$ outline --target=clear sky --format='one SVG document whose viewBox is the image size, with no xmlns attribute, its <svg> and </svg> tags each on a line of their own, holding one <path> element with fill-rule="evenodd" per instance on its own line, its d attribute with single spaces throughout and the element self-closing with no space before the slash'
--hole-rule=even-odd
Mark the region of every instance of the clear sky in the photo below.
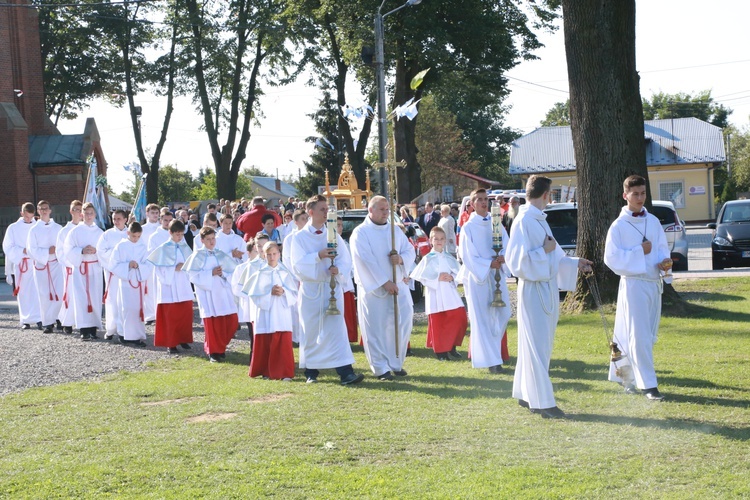
<svg viewBox="0 0 750 500">
<path fill-rule="evenodd" d="M 750 1 L 743 0 L 637 0 L 637 66 L 641 76 L 641 96 L 648 98 L 655 92 L 695 92 L 710 89 L 715 100 L 734 110 L 729 121 L 742 127 L 750 123 L 750 30 L 747 25 L 750 14 Z M 272 175 L 297 175 L 312 152 L 312 144 L 303 141 L 315 133 L 312 122 L 306 115 L 317 109 L 319 92 L 302 84 L 302 78 L 296 83 L 282 88 L 265 88 L 266 94 L 261 101 L 264 117 L 253 131 L 247 152 L 246 166 L 254 165 Z M 545 47 L 536 53 L 540 60 L 524 62 L 509 72 L 511 94 L 505 103 L 512 106 L 505 124 L 526 133 L 536 128 L 554 103 L 566 101 L 568 88 L 563 35 L 561 27 L 557 32 L 538 34 Z M 115 108 L 103 102 L 95 102 L 78 120 L 60 122 L 61 133 L 82 133 L 85 117 L 94 116 L 102 138 L 102 146 L 109 165 L 109 181 L 117 193 L 131 177 L 122 166 L 137 159 L 127 108 Z M 167 142 L 162 157 L 162 162 L 195 173 L 202 167 L 213 167 L 206 135 L 199 128 L 203 122 L 188 98 L 179 98 L 176 102 Z M 153 149 L 160 133 L 164 111 L 164 99 L 147 94 L 136 97 L 136 104 L 143 107 L 142 132 L 145 146 Z M 418 8 L 430 8 L 430 0 L 425 0 Z M 396 6 L 397 0 L 387 0 Z"/>
</svg>

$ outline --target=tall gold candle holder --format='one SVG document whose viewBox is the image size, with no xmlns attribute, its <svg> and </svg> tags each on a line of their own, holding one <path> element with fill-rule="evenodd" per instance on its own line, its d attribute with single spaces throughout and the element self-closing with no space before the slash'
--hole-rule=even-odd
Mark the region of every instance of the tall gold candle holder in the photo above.
<svg viewBox="0 0 750 500">
<path fill-rule="evenodd" d="M 494 204 L 491 208 L 492 240 L 493 249 L 495 252 L 497 260 L 503 248 L 502 237 L 502 223 L 500 211 L 500 207 Z M 495 282 L 495 288 L 493 300 L 490 305 L 493 307 L 506 307 L 506 303 L 502 300 L 502 292 L 500 288 L 501 273 L 500 268 L 496 268 L 494 276 Z"/>
</svg>

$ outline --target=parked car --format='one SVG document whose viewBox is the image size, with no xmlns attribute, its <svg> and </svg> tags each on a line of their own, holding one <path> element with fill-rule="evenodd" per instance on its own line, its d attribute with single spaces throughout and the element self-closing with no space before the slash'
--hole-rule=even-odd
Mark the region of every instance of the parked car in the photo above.
<svg viewBox="0 0 750 500">
<path fill-rule="evenodd" d="M 429 238 L 422 228 L 415 222 L 408 222 L 404 223 L 396 213 L 395 218 L 396 225 L 404 225 L 406 235 L 415 250 L 417 264 L 431 249 Z M 342 218 L 343 223 L 342 238 L 348 242 L 353 230 L 364 221 L 368 213 L 367 209 L 352 209 L 350 210 L 338 210 L 338 216 Z M 414 281 L 415 290 L 412 293 L 413 300 L 416 302 L 422 297 L 422 287 L 421 283 Z"/>
<path fill-rule="evenodd" d="M 718 270 L 730 267 L 743 267 L 750 266 L 750 200 L 737 200 L 726 202 L 719 212 L 716 223 L 710 223 L 706 226 L 714 230 L 711 244 L 712 256 L 712 268 Z"/>
<path fill-rule="evenodd" d="M 688 270 L 688 242 L 685 233 L 685 226 L 671 202 L 667 201 L 654 200 L 650 212 L 659 219 L 665 234 L 675 270 Z M 578 225 L 577 220 L 577 203 L 557 203 L 548 205 L 544 211 L 547 215 L 547 220 L 553 235 L 567 255 L 575 256 Z"/>
</svg>

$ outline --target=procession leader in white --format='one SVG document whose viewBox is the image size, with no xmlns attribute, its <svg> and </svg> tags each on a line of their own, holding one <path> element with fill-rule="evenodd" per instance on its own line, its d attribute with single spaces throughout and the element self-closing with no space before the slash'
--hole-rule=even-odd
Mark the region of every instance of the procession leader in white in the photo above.
<svg viewBox="0 0 750 500">
<path fill-rule="evenodd" d="M 492 373 L 498 373 L 503 363 L 502 354 L 502 342 L 508 322 L 511 316 L 510 298 L 506 282 L 507 268 L 504 264 L 504 249 L 497 258 L 493 246 L 492 222 L 489 210 L 489 202 L 486 190 L 478 189 L 471 193 L 471 202 L 475 210 L 461 229 L 461 244 L 459 248 L 459 255 L 463 263 L 456 281 L 463 283 L 471 328 L 470 349 L 470 356 L 473 368 L 489 368 Z M 499 267 L 501 276 L 500 289 L 505 307 L 490 307 L 493 301 L 495 288 L 495 271 Z M 507 232 L 501 226 L 503 249 L 507 248 L 508 242 Z"/>
<path fill-rule="evenodd" d="M 9 284 L 12 284 L 11 274 L 15 276 L 15 287 L 12 294 L 17 297 L 20 321 L 24 329 L 28 329 L 32 325 L 41 321 L 41 315 L 36 287 L 34 279 L 31 258 L 28 254 L 26 247 L 30 230 L 36 222 L 34 218 L 35 208 L 32 203 L 24 203 L 21 210 L 21 216 L 18 220 L 7 227 L 3 241 L 2 246 L 6 261 L 6 276 Z"/>
<path fill-rule="evenodd" d="M 57 320 L 62 302 L 63 275 L 55 252 L 57 237 L 62 228 L 51 217 L 51 207 L 47 201 L 42 200 L 36 205 L 41 218 L 30 228 L 27 245 L 27 253 L 31 256 L 34 269 L 33 273 L 37 291 L 40 308 L 42 325 L 44 326 L 44 333 L 52 333 Z"/>
<path fill-rule="evenodd" d="M 74 312 L 72 305 L 72 280 L 73 268 L 68 265 L 64 255 L 64 246 L 65 240 L 70 231 L 79 224 L 82 218 L 82 207 L 83 203 L 79 200 L 74 200 L 70 205 L 70 212 L 72 218 L 61 230 L 58 234 L 56 242 L 56 253 L 63 277 L 63 290 L 61 298 L 61 305 L 58 318 L 62 326 L 65 333 L 72 334 L 72 328 L 75 323 Z"/>
<path fill-rule="evenodd" d="M 291 260 L 293 271 L 300 283 L 297 303 L 302 332 L 299 347 L 299 367 L 305 369 L 305 375 L 308 383 L 317 382 L 318 370 L 335 368 L 344 385 L 361 381 L 361 375 L 355 375 L 352 366 L 354 359 L 348 340 L 345 322 L 343 314 L 333 315 L 326 314 L 330 296 L 330 276 L 335 276 L 335 297 L 339 310 L 343 309 L 343 291 L 342 284 L 351 270 L 351 260 L 347 252 L 337 252 L 332 265 L 330 258 L 334 250 L 328 247 L 328 229 L 326 224 L 328 207 L 326 199 L 319 194 L 307 200 L 306 207 L 310 219 L 307 225 L 295 234 L 291 243 Z M 339 247 L 343 247 L 343 239 L 336 234 L 336 240 Z"/>
<path fill-rule="evenodd" d="M 391 379 L 391 371 L 397 375 L 406 375 L 403 366 L 412 327 L 413 303 L 408 285 L 405 281 L 415 266 L 415 250 L 400 228 L 395 228 L 395 255 L 390 255 L 392 248 L 388 200 L 381 196 L 374 196 L 368 204 L 368 215 L 363 223 L 354 230 L 350 239 L 355 281 L 359 287 L 358 308 L 358 317 L 365 353 L 373 373 L 380 379 Z M 398 354 L 396 350 L 394 305 L 394 294 L 398 299 Z M 392 281 L 392 272 L 396 265 L 396 283 Z"/>
<path fill-rule="evenodd" d="M 527 202 L 515 220 L 505 256 L 507 264 L 513 275 L 519 278 L 518 291 L 518 355 L 512 394 L 520 404 L 545 418 L 561 418 L 565 415 L 556 405 L 549 370 L 555 331 L 559 316 L 559 290 L 571 290 L 575 288 L 578 269 L 589 270 L 591 262 L 582 258 L 568 257 L 553 238 L 543 210 L 550 201 L 550 178 L 532 174 L 527 183 L 526 190 Z"/>
<path fill-rule="evenodd" d="M 74 311 L 75 326 L 81 330 L 81 340 L 89 340 L 96 337 L 96 330 L 101 328 L 101 315 L 103 290 L 102 269 L 97 253 L 96 246 L 103 232 L 96 224 L 96 212 L 92 203 L 88 202 L 83 205 L 83 222 L 71 229 L 65 240 L 63 251 L 66 265 L 73 269 L 69 292 L 72 296 L 72 307 Z"/>
</svg>

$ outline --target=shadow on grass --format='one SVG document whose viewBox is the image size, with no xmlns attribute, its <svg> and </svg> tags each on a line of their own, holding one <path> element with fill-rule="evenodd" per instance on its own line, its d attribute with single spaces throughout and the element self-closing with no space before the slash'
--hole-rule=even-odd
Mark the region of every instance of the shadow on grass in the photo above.
<svg viewBox="0 0 750 500">
<path fill-rule="evenodd" d="M 566 419 L 580 422 L 601 423 L 623 426 L 636 427 L 648 429 L 656 429 L 671 430 L 676 429 L 694 432 L 699 432 L 710 435 L 720 435 L 729 439 L 741 441 L 746 441 L 750 439 L 750 427 L 746 426 L 737 428 L 733 427 L 711 424 L 685 419 L 676 419 L 670 418 L 658 419 L 625 417 L 591 414 L 568 414 Z"/>
<path fill-rule="evenodd" d="M 508 380 L 507 376 L 500 375 L 493 379 L 486 379 L 457 376 L 411 375 L 405 378 L 399 378 L 392 382 L 380 381 L 369 378 L 369 383 L 363 384 L 361 388 L 371 390 L 378 390 L 392 392 L 415 392 L 442 398 L 457 398 L 466 399 L 489 398 L 511 398 L 512 380 Z M 411 381 L 420 383 L 425 385 L 414 385 Z"/>
<path fill-rule="evenodd" d="M 683 308 L 677 308 L 673 309 L 667 306 L 662 308 L 662 316 L 666 317 L 683 318 L 687 317 L 696 318 L 716 319 L 722 321 L 733 322 L 745 322 L 750 321 L 750 313 L 723 310 L 697 304 L 693 303 L 689 303 Z M 705 332 L 701 332 L 703 335 Z"/>
<path fill-rule="evenodd" d="M 686 291 L 682 292 L 679 292 L 681 298 L 690 301 L 719 302 L 729 302 L 746 300 L 745 296 L 737 295 L 732 295 L 720 293 L 697 291 Z"/>
</svg>

